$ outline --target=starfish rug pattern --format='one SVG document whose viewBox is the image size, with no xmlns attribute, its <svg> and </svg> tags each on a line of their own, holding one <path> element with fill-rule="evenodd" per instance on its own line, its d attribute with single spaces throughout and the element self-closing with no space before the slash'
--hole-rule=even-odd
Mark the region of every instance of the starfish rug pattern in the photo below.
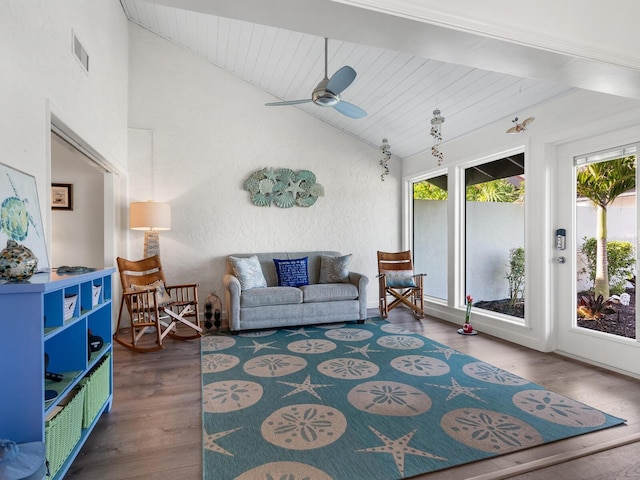
<svg viewBox="0 0 640 480">
<path fill-rule="evenodd" d="M 362 324 L 350 323 L 265 330 L 228 335 L 221 332 L 202 337 L 201 345 L 204 480 L 391 480 L 407 478 L 618 425 L 624 421 L 420 335 L 376 318 Z"/>
</svg>

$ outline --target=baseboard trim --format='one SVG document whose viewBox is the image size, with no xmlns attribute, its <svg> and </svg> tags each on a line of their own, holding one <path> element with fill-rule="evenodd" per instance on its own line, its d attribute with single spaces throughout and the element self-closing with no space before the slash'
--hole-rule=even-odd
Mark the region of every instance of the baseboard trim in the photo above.
<svg viewBox="0 0 640 480">
<path fill-rule="evenodd" d="M 620 447 L 640 441 L 640 433 L 637 433 L 580 449 L 576 451 L 566 452 L 560 454 L 554 455 L 497 471 L 493 471 L 489 473 L 467 478 L 467 480 L 503 480 L 514 476 L 531 472 L 599 453 L 614 448 Z"/>
</svg>

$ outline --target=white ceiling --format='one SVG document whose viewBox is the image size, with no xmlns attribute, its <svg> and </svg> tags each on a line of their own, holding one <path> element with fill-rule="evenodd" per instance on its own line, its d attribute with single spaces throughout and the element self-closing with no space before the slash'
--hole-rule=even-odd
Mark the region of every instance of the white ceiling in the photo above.
<svg viewBox="0 0 640 480">
<path fill-rule="evenodd" d="M 362 43 L 329 39 L 329 76 L 344 65 L 351 65 L 358 74 L 353 84 L 343 92 L 342 99 L 366 109 L 368 116 L 362 119 L 351 119 L 332 109 L 309 104 L 283 107 L 262 107 L 271 109 L 298 108 L 375 147 L 380 146 L 383 137 L 388 138 L 392 154 L 400 159 L 431 149 L 430 122 L 434 108 L 439 108 L 445 118 L 443 133 L 445 142 L 459 137 L 489 123 L 503 119 L 505 131 L 512 126 L 510 120 L 517 115 L 522 119 L 535 113 L 535 105 L 567 92 L 571 87 L 550 81 L 528 78 L 445 62 Z M 324 75 L 324 40 L 322 36 L 215 15 L 205 11 L 190 11 L 160 4 L 156 1 L 121 0 L 124 10 L 131 21 L 262 89 L 273 96 L 269 101 L 306 99 Z"/>
</svg>

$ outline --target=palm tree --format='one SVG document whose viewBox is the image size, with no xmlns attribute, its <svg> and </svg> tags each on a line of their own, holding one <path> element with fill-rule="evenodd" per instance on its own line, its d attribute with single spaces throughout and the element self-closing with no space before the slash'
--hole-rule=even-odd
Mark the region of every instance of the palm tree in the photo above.
<svg viewBox="0 0 640 480">
<path fill-rule="evenodd" d="M 609 298 L 609 282 L 607 266 L 608 262 L 606 245 L 607 241 L 607 208 L 618 196 L 636 187 L 636 156 L 631 156 L 587 165 L 577 171 L 577 196 L 587 198 L 596 206 L 597 212 L 596 242 L 596 270 L 594 290 L 596 299 L 600 294 L 605 299 Z"/>
<path fill-rule="evenodd" d="M 466 200 L 480 202 L 506 202 L 510 203 L 518 201 L 520 197 L 520 193 L 518 188 L 506 179 L 504 178 L 471 185 L 466 188 Z"/>
</svg>

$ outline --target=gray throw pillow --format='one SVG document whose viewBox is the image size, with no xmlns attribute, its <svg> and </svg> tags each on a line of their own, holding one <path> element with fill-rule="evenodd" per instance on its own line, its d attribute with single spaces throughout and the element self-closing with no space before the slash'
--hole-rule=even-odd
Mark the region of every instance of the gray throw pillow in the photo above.
<svg viewBox="0 0 640 480">
<path fill-rule="evenodd" d="M 261 268 L 261 266 L 257 256 L 254 255 L 249 257 L 239 257 L 229 256 L 230 261 L 235 275 L 238 279 L 242 290 L 246 290 L 254 288 L 262 288 L 267 287 L 267 283 Z"/>
<path fill-rule="evenodd" d="M 348 269 L 352 254 L 341 256 L 335 256 L 321 255 L 321 262 L 319 283 L 347 283 L 349 280 L 349 269 Z"/>
</svg>

